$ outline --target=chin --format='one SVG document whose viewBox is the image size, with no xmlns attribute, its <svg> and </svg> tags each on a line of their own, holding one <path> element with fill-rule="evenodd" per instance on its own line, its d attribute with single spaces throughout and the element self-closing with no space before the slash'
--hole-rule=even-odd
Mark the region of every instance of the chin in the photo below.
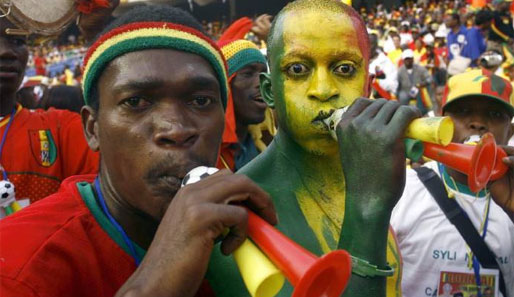
<svg viewBox="0 0 514 297">
<path fill-rule="evenodd" d="M 322 134 L 324 135 L 314 136 L 308 140 L 300 141 L 298 143 L 304 150 L 311 154 L 318 156 L 328 156 L 340 153 L 339 152 L 338 145 L 336 141 L 332 139 L 330 135 Z"/>
</svg>

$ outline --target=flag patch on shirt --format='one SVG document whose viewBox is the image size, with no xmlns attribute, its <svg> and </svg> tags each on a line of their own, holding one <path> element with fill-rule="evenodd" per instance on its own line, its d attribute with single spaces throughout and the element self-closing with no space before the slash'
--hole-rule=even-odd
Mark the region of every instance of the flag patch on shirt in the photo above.
<svg viewBox="0 0 514 297">
<path fill-rule="evenodd" d="M 52 134 L 50 130 L 30 130 L 29 135 L 31 146 L 31 150 L 33 155 L 38 163 L 39 164 L 44 167 L 49 167 L 54 164 L 57 157 L 57 150 Z"/>
</svg>

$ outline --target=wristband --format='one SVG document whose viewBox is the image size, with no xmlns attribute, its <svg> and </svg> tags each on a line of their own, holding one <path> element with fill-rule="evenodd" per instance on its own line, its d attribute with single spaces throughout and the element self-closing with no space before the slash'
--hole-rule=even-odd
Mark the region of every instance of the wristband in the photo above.
<svg viewBox="0 0 514 297">
<path fill-rule="evenodd" d="M 352 273 L 362 277 L 370 278 L 379 277 L 388 277 L 394 275 L 395 270 L 388 265 L 383 269 L 379 269 L 378 266 L 372 264 L 365 260 L 352 256 L 351 255 L 352 267 Z"/>
</svg>

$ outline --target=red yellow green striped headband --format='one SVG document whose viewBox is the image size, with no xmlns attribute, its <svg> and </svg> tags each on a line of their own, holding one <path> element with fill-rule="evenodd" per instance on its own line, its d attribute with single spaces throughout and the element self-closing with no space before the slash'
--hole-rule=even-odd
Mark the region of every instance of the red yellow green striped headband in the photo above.
<svg viewBox="0 0 514 297">
<path fill-rule="evenodd" d="M 197 30 L 185 26 L 172 23 L 162 22 L 136 22 L 116 28 L 100 37 L 88 50 L 84 58 L 83 91 L 85 103 L 90 102 L 91 93 L 94 85 L 106 66 L 114 59 L 126 53 L 147 49 L 173 49 L 188 52 L 199 55 L 206 59 L 211 65 L 216 73 L 220 83 L 223 106 L 226 107 L 228 93 L 227 72 L 227 67 L 226 62 L 221 52 L 216 44 L 206 36 Z"/>
<path fill-rule="evenodd" d="M 261 63 L 265 65 L 267 64 L 266 59 L 257 46 L 253 42 L 246 40 L 236 40 L 230 42 L 226 44 L 218 44 L 221 48 L 221 52 L 222 52 L 227 62 L 228 66 L 228 75 L 229 77 L 239 70 L 247 65 L 254 63 Z"/>
</svg>

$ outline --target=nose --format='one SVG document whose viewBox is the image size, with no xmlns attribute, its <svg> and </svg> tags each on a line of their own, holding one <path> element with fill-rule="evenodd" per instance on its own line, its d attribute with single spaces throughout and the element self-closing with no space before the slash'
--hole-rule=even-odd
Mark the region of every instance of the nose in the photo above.
<svg viewBox="0 0 514 297">
<path fill-rule="evenodd" d="M 314 71 L 312 79 L 311 79 L 308 91 L 308 98 L 312 100 L 327 101 L 339 97 L 339 90 L 336 86 L 334 80 L 330 75 L 329 70 L 323 68 L 319 68 Z"/>
<path fill-rule="evenodd" d="M 153 122 L 154 122 L 153 142 L 157 145 L 164 148 L 188 148 L 194 145 L 199 136 L 198 130 L 191 119 L 187 115 L 187 113 L 181 112 L 181 110 L 171 107 L 173 108 L 168 108 L 154 116 Z"/>
<path fill-rule="evenodd" d="M 469 129 L 481 135 L 487 132 L 488 132 L 488 127 L 486 121 L 479 115 L 474 114 L 470 119 L 467 125 Z"/>
<path fill-rule="evenodd" d="M 0 59 L 5 60 L 13 60 L 17 58 L 16 52 L 15 51 L 12 45 L 5 37 L 0 36 Z"/>
</svg>

